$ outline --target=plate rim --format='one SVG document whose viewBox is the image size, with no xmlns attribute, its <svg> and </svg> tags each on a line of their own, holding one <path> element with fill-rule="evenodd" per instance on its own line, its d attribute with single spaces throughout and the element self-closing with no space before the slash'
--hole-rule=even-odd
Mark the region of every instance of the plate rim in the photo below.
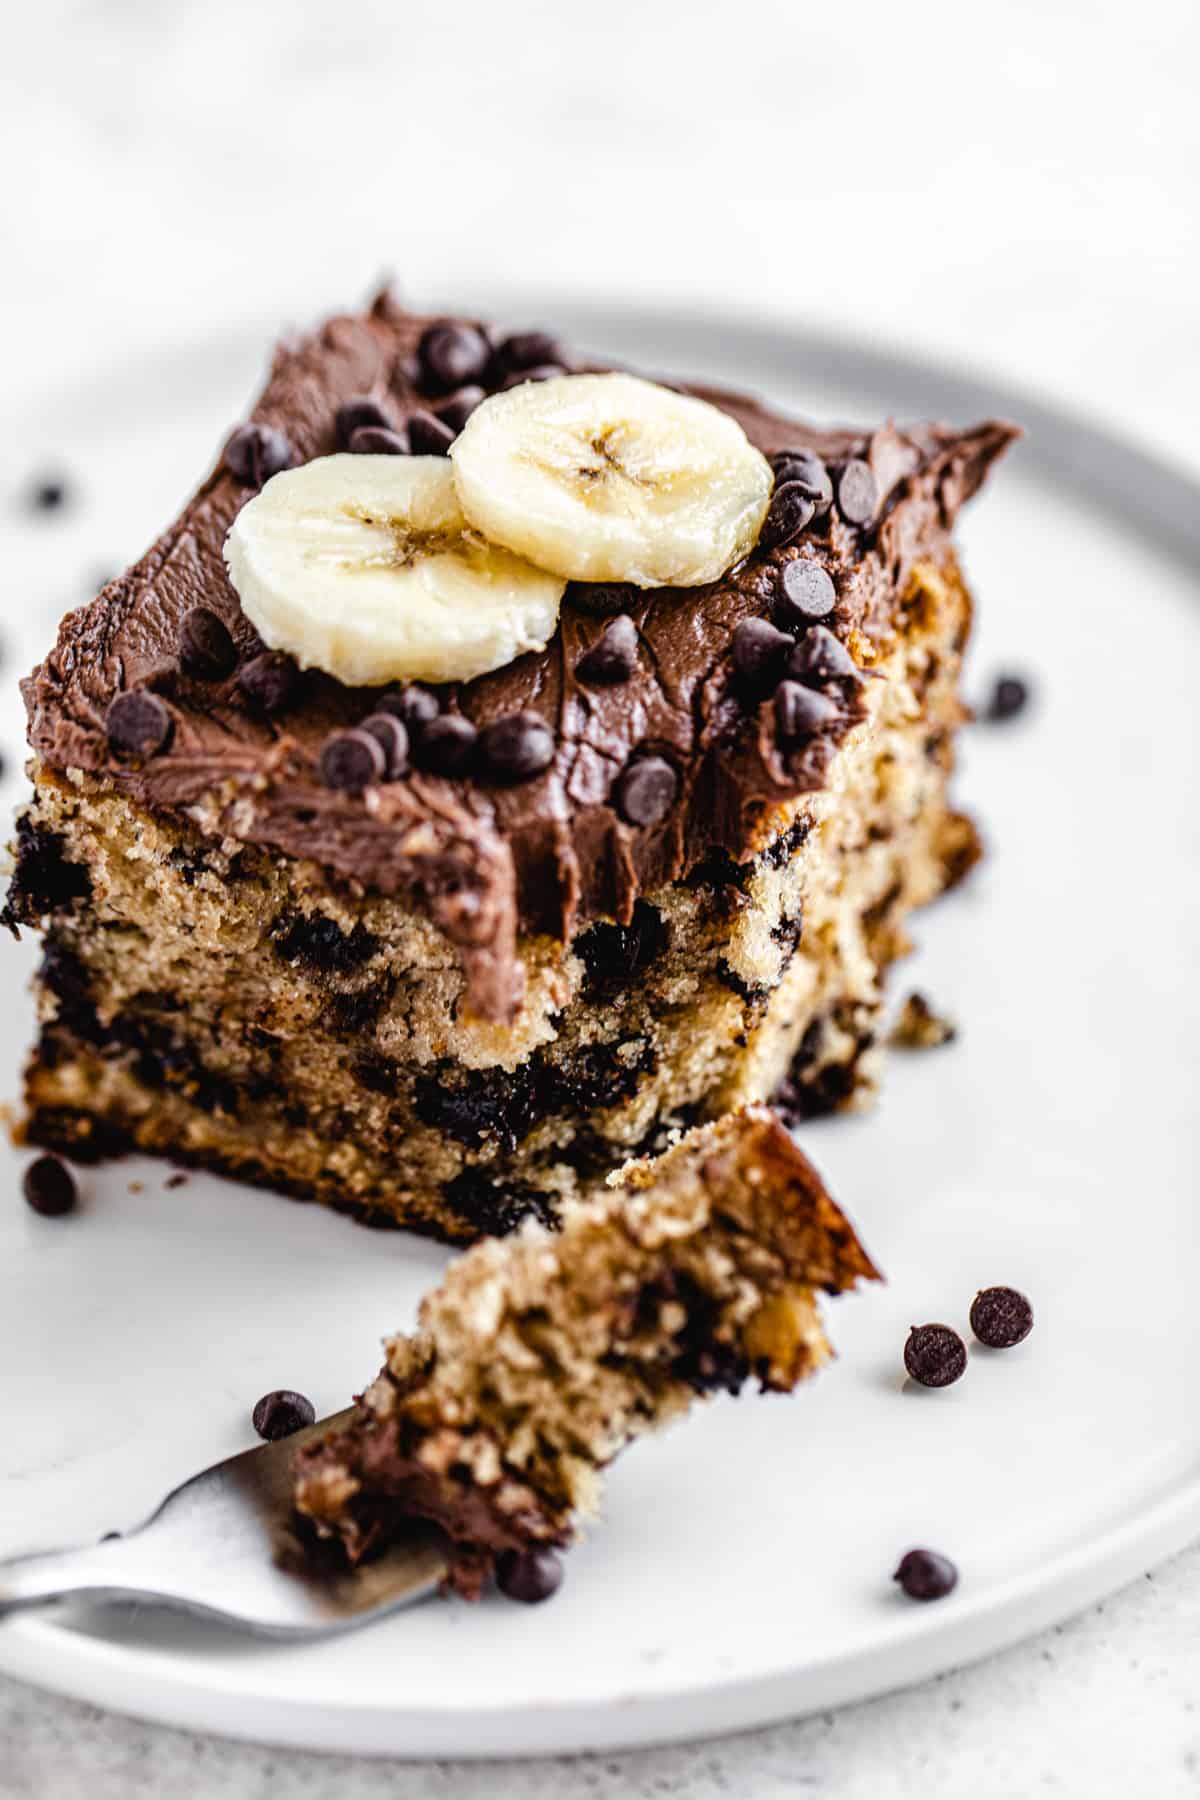
<svg viewBox="0 0 1200 1800">
<path fill-rule="evenodd" d="M 470 1761 L 611 1751 L 701 1740 L 760 1727 L 896 1692 L 1011 1647 L 1107 1595 L 1200 1536 L 1200 1471 L 1199 1467 L 1179 1477 L 1156 1501 L 1046 1565 L 1017 1574 L 972 1601 L 964 1594 L 947 1610 L 897 1613 L 898 1629 L 867 1650 L 856 1648 L 786 1671 L 729 1677 L 641 1694 L 540 1702 L 518 1711 L 505 1702 L 456 1710 L 452 1707 L 356 1705 L 352 1699 L 321 1702 L 253 1691 L 227 1670 L 216 1684 L 194 1664 L 180 1662 L 170 1650 L 141 1648 L 65 1628 L 45 1613 L 19 1616 L 0 1625 L 0 1671 L 52 1691 L 133 1717 L 211 1735 L 287 1748 L 409 1760 L 441 1758 Z M 151 1705 L 137 1698 L 154 1681 L 163 1683 Z M 64 1667 L 64 1638 L 71 1642 L 72 1661 Z M 698 1730 L 696 1708 L 705 1710 Z"/>
</svg>

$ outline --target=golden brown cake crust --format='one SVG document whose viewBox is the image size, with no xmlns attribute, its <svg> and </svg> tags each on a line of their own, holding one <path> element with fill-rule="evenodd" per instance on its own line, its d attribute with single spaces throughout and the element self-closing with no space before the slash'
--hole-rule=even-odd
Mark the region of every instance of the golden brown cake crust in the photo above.
<svg viewBox="0 0 1200 1800">
<path fill-rule="evenodd" d="M 319 779 L 321 741 L 389 699 L 311 673 L 272 711 L 243 687 L 259 646 L 226 581 L 221 540 L 254 485 L 228 456 L 144 559 L 63 624 L 56 647 L 26 685 L 36 793 L 20 828 L 5 921 L 47 930 L 37 989 L 41 1035 L 27 1070 L 28 1138 L 81 1158 L 136 1147 L 460 1242 L 508 1230 L 528 1215 L 551 1221 L 626 1157 L 659 1150 L 675 1131 L 781 1090 L 793 1117 L 858 1102 L 874 1081 L 883 972 L 908 946 L 906 919 L 967 867 L 975 839 L 947 797 L 971 604 L 950 543 L 954 518 L 1014 435 L 1006 425 L 819 432 L 742 396 L 701 389 L 766 452 L 820 453 L 829 500 L 787 544 L 764 537 L 746 561 L 707 588 L 618 593 L 640 646 L 628 680 L 590 687 L 577 670 L 605 626 L 595 589 L 572 585 L 548 650 L 423 699 L 479 727 L 530 710 L 554 731 L 554 762 L 534 778 L 503 785 L 480 763 L 451 780 L 414 754 L 397 776 L 350 794 Z M 423 321 L 382 298 L 366 315 L 336 319 L 279 350 L 252 429 L 284 433 L 294 459 L 323 455 L 339 443 L 338 406 L 354 393 L 399 416 L 417 401 Z M 678 788 L 667 815 L 639 827 L 613 801 L 622 770 L 647 747 L 674 770 Z M 108 743 L 105 709 L 136 688 L 170 725 L 157 751 L 139 760 Z M 226 674 L 197 673 L 181 650 L 181 619 L 200 600 L 231 633 Z M 822 624 L 783 608 L 797 569 L 822 583 Z M 739 664 L 736 634 L 747 627 L 776 644 L 768 681 Z M 776 703 L 789 685 L 825 724 L 785 729 Z M 841 481 L 852 468 L 874 493 L 870 513 L 845 505 Z"/>
</svg>

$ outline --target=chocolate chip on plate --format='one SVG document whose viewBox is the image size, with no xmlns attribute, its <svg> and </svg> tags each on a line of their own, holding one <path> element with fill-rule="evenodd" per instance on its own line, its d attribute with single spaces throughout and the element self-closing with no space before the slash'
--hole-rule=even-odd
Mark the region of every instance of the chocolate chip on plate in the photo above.
<svg viewBox="0 0 1200 1800">
<path fill-rule="evenodd" d="M 272 476 L 292 466 L 294 454 L 290 441 L 282 431 L 257 423 L 246 423 L 236 428 L 225 444 L 223 455 L 224 462 L 237 479 L 246 485 L 260 487 Z"/>
<path fill-rule="evenodd" d="M 253 1407 L 252 1421 L 255 1432 L 267 1441 L 279 1441 L 316 1422 L 316 1413 L 313 1404 L 306 1396 L 291 1390 L 274 1390 L 262 1396 Z"/>
<path fill-rule="evenodd" d="M 828 730 L 841 719 L 841 711 L 837 704 L 826 696 L 791 680 L 783 680 L 776 689 L 773 701 L 777 735 L 781 743 L 788 744 Z"/>
<path fill-rule="evenodd" d="M 776 488 L 792 481 L 799 483 L 813 501 L 815 516 L 819 517 L 828 512 L 833 500 L 833 485 L 824 461 L 813 451 L 807 447 L 776 452 L 769 458 L 775 477 Z"/>
<path fill-rule="evenodd" d="M 634 621 L 625 613 L 612 620 L 587 652 L 576 662 L 575 673 L 579 680 L 589 684 L 620 684 L 629 680 L 637 666 L 638 634 Z"/>
<path fill-rule="evenodd" d="M 347 447 L 349 452 L 356 455 L 388 455 L 402 456 L 410 454 L 410 442 L 408 434 L 404 431 L 380 426 L 364 425 L 357 428 L 349 439 Z"/>
<path fill-rule="evenodd" d="M 22 1181 L 23 1196 L 32 1211 L 44 1217 L 61 1217 L 74 1210 L 78 1199 L 78 1190 L 72 1173 L 58 1157 L 47 1154 L 38 1157 L 25 1169 Z"/>
<path fill-rule="evenodd" d="M 912 1327 L 904 1349 L 904 1363 L 909 1376 L 920 1385 L 930 1388 L 942 1388 L 958 1380 L 965 1371 L 967 1359 L 966 1347 L 960 1335 L 950 1327 L 939 1322 Z"/>
<path fill-rule="evenodd" d="M 836 491 L 838 510 L 848 523 L 860 526 L 868 525 L 874 518 L 878 504 L 878 492 L 875 478 L 868 464 L 860 459 L 850 459 L 838 474 Z"/>
<path fill-rule="evenodd" d="M 419 410 L 409 415 L 407 422 L 407 435 L 412 454 L 420 456 L 432 455 L 436 456 L 445 455 L 458 433 L 431 412 Z"/>
<path fill-rule="evenodd" d="M 1025 1295 L 1011 1287 L 995 1286 L 978 1292 L 971 1306 L 969 1320 L 972 1332 L 983 1345 L 995 1349 L 1011 1347 L 1023 1341 L 1032 1331 L 1034 1319 L 1031 1303 Z"/>
<path fill-rule="evenodd" d="M 299 674 L 293 659 L 283 652 L 266 651 L 247 662 L 238 675 L 238 686 L 249 703 L 264 714 L 271 715 L 285 710 L 295 696 L 299 683 Z"/>
<path fill-rule="evenodd" d="M 202 681 L 218 681 L 231 674 L 237 663 L 237 651 L 232 635 L 222 619 L 212 609 L 196 605 L 184 615 L 179 628 L 178 651 L 181 667 L 187 675 Z"/>
<path fill-rule="evenodd" d="M 782 622 L 792 625 L 806 625 L 826 618 L 836 606 L 836 591 L 832 578 L 823 566 L 811 558 L 801 555 L 793 558 L 784 564 L 779 572 L 776 611 Z"/>
<path fill-rule="evenodd" d="M 384 753 L 385 764 L 384 775 L 387 780 L 394 780 L 407 769 L 409 743 L 407 730 L 401 718 L 390 712 L 376 712 L 363 720 L 360 729 L 376 739 Z"/>
<path fill-rule="evenodd" d="M 320 778 L 327 787 L 358 793 L 367 786 L 382 780 L 386 774 L 387 761 L 384 747 L 372 733 L 361 729 L 351 729 L 331 732 L 323 742 L 319 756 Z"/>
<path fill-rule="evenodd" d="M 956 1587 L 959 1572 L 953 1562 L 942 1554 L 919 1547 L 906 1553 L 895 1570 L 893 1578 L 909 1598 L 920 1601 L 930 1601 L 945 1597 Z"/>
<path fill-rule="evenodd" d="M 639 827 L 649 827 L 660 823 L 669 813 L 677 795 L 679 783 L 678 776 L 672 764 L 660 755 L 640 756 L 628 763 L 617 780 L 615 795 L 617 810 L 626 823 Z"/>
<path fill-rule="evenodd" d="M 788 674 L 805 683 L 818 684 L 824 681 L 861 678 L 861 672 L 850 653 L 833 632 L 823 625 L 813 625 L 796 646 L 789 660 Z"/>
<path fill-rule="evenodd" d="M 28 504 L 31 510 L 39 512 L 50 512 L 64 509 L 71 497 L 70 486 L 63 476 L 56 474 L 45 474 L 34 479 L 28 490 Z"/>
<path fill-rule="evenodd" d="M 788 481 L 776 488 L 760 533 L 760 545 L 766 549 L 782 547 L 794 541 L 812 522 L 817 512 L 807 486 L 799 482 Z"/>
<path fill-rule="evenodd" d="M 777 678 L 793 646 L 793 639 L 762 618 L 752 617 L 741 620 L 735 629 L 732 640 L 732 659 L 737 674 L 750 684 L 768 686 Z"/>
<path fill-rule="evenodd" d="M 524 1604 L 537 1604 L 549 1599 L 560 1587 L 563 1577 L 562 1559 L 551 1549 L 540 1549 L 526 1552 L 506 1551 L 497 1559 L 496 1576 L 498 1589 L 509 1598 Z"/>
<path fill-rule="evenodd" d="M 1014 675 L 1002 675 L 996 678 L 983 716 L 990 722 L 1004 722 L 1016 716 L 1024 710 L 1030 700 L 1030 686 L 1024 678 Z"/>
<path fill-rule="evenodd" d="M 501 780 L 518 781 L 528 779 L 546 769 L 554 759 L 555 743 L 553 731 L 537 713 L 523 712 L 502 717 L 491 722 L 480 733 L 479 748 L 488 772 Z"/>
<path fill-rule="evenodd" d="M 415 684 L 409 684 L 397 690 L 392 690 L 382 695 L 376 703 L 375 712 L 392 714 L 403 722 L 411 739 L 417 737 L 426 726 L 439 716 L 440 706 L 437 697 L 427 689 Z"/>
<path fill-rule="evenodd" d="M 423 727 L 415 743 L 415 754 L 420 766 L 432 772 L 448 776 L 462 773 L 472 760 L 479 734 L 473 723 L 461 715 L 448 713 L 436 717 Z"/>
<path fill-rule="evenodd" d="M 598 616 L 604 616 L 627 611 L 638 597 L 639 591 L 630 584 L 572 582 L 567 587 L 565 599 L 583 611 Z"/>
<path fill-rule="evenodd" d="M 467 384 L 479 382 L 484 375 L 491 357 L 491 347 L 483 333 L 469 324 L 450 321 L 430 326 L 419 341 L 418 354 L 425 388 L 435 392 L 448 392 Z"/>
<path fill-rule="evenodd" d="M 144 757 L 150 757 L 164 748 L 173 732 L 171 715 L 163 701 L 156 695 L 144 689 L 133 689 L 118 695 L 110 702 L 104 719 L 109 745 L 117 754 Z"/>
<path fill-rule="evenodd" d="M 354 435 L 361 428 L 394 430 L 395 420 L 376 397 L 369 394 L 359 394 L 352 396 L 338 407 L 336 415 L 336 434 L 339 445 L 348 448 Z"/>
<path fill-rule="evenodd" d="M 470 385 L 462 388 L 446 402 L 438 407 L 436 416 L 456 434 L 461 431 L 476 407 L 487 397 L 484 388 L 478 385 Z"/>
</svg>

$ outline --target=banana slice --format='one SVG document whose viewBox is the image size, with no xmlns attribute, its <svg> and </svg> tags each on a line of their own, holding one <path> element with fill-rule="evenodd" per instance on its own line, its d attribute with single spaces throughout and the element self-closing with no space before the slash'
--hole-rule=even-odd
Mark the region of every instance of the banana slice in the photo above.
<svg viewBox="0 0 1200 1800">
<path fill-rule="evenodd" d="M 450 451 L 463 512 L 485 536 L 551 571 L 574 580 L 630 582 L 642 587 L 699 585 L 719 577 L 754 545 L 771 497 L 772 471 L 735 421 L 707 403 L 629 375 L 614 373 L 553 378 L 521 385 L 487 399 L 475 409 Z"/>
<path fill-rule="evenodd" d="M 289 652 L 302 667 L 317 667 L 350 685 L 377 685 L 396 680 L 463 681 L 503 666 L 526 651 L 543 649 L 555 630 L 565 581 L 486 541 L 469 526 L 460 509 L 452 470 L 445 458 L 337 454 L 277 474 L 241 509 L 225 541 L 225 560 L 243 608 L 269 648 Z"/>
</svg>

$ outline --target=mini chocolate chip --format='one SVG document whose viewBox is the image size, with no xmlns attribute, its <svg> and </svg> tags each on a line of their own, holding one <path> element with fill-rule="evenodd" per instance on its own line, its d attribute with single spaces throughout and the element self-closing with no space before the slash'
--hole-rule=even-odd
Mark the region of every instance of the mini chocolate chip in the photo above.
<svg viewBox="0 0 1200 1800">
<path fill-rule="evenodd" d="M 626 611 L 638 598 L 639 590 L 628 584 L 614 583 L 594 583 L 572 582 L 567 587 L 565 599 L 583 611 L 598 616 L 605 616 Z"/>
<path fill-rule="evenodd" d="M 781 743 L 788 744 L 828 730 L 840 720 L 841 712 L 836 703 L 824 695 L 790 680 L 783 680 L 777 688 L 774 697 L 774 711 L 777 734 Z"/>
<path fill-rule="evenodd" d="M 967 1359 L 966 1347 L 960 1335 L 950 1327 L 938 1322 L 912 1327 L 904 1349 L 904 1363 L 909 1376 L 920 1385 L 931 1388 L 942 1388 L 958 1380 L 965 1371 Z"/>
<path fill-rule="evenodd" d="M 795 481 L 803 487 L 813 501 L 815 516 L 819 517 L 828 512 L 833 500 L 833 485 L 825 464 L 815 452 L 807 447 L 776 452 L 769 459 L 774 472 L 776 487 Z"/>
<path fill-rule="evenodd" d="M 238 685 L 246 700 L 260 712 L 269 715 L 284 711 L 295 697 L 298 686 L 298 671 L 292 658 L 282 652 L 266 651 L 255 657 L 242 668 L 238 677 Z"/>
<path fill-rule="evenodd" d="M 319 757 L 320 776 L 324 784 L 332 788 L 355 792 L 381 780 L 385 776 L 387 761 L 384 747 L 374 735 L 360 728 L 331 732 L 322 745 Z"/>
<path fill-rule="evenodd" d="M 463 716 L 449 713 L 434 718 L 425 725 L 415 743 L 414 752 L 420 766 L 433 772 L 449 776 L 463 772 L 473 756 L 478 734 L 475 725 Z"/>
<path fill-rule="evenodd" d="M 618 813 L 627 823 L 639 827 L 648 827 L 660 823 L 669 813 L 677 795 L 679 783 L 675 768 L 664 758 L 655 754 L 637 758 L 626 765 L 617 781 L 615 795 Z"/>
<path fill-rule="evenodd" d="M 546 363 L 514 371 L 501 382 L 501 390 L 509 390 L 529 382 L 539 382 L 563 376 L 567 371 L 558 363 Z"/>
<path fill-rule="evenodd" d="M 118 754 L 148 757 L 163 749 L 171 736 L 172 720 L 166 705 L 158 696 L 144 689 L 134 689 L 116 696 L 109 704 L 105 719 L 106 731 L 110 747 Z"/>
<path fill-rule="evenodd" d="M 410 451 L 410 442 L 406 432 L 378 426 L 365 425 L 356 429 L 350 438 L 347 447 L 350 453 L 357 455 L 407 455 Z"/>
<path fill-rule="evenodd" d="M 46 512 L 61 510 L 70 500 L 70 486 L 64 478 L 56 474 L 42 476 L 35 479 L 28 491 L 28 503 L 32 511 Z"/>
<path fill-rule="evenodd" d="M 793 648 L 793 639 L 762 618 L 752 617 L 741 620 L 735 629 L 732 640 L 732 652 L 734 667 L 743 680 L 756 686 L 768 686 L 777 679 L 787 656 Z"/>
<path fill-rule="evenodd" d="M 501 341 L 494 354 L 491 373 L 494 379 L 500 379 L 518 370 L 530 369 L 551 364 L 561 366 L 563 362 L 560 346 L 550 334 L 541 330 L 512 334 Z"/>
<path fill-rule="evenodd" d="M 449 392 L 466 384 L 478 382 L 483 377 L 491 356 L 491 347 L 481 331 L 470 325 L 451 321 L 434 325 L 426 330 L 417 346 L 425 387 L 435 392 Z"/>
<path fill-rule="evenodd" d="M 783 564 L 778 576 L 777 614 L 785 623 L 805 625 L 826 618 L 836 606 L 836 591 L 832 579 L 824 567 L 811 558 L 798 556 Z"/>
<path fill-rule="evenodd" d="M 182 619 L 179 632 L 178 650 L 181 667 L 187 675 L 202 681 L 222 680 L 233 672 L 237 661 L 237 652 L 232 635 L 222 619 L 212 610 L 202 605 L 190 609 Z"/>
<path fill-rule="evenodd" d="M 476 408 L 487 396 L 483 387 L 477 385 L 465 386 L 448 401 L 437 408 L 436 416 L 456 434 L 462 430 L 468 419 Z"/>
<path fill-rule="evenodd" d="M 253 1408 L 252 1421 L 255 1432 L 265 1440 L 274 1442 L 287 1437 L 315 1422 L 316 1414 L 313 1404 L 306 1396 L 291 1390 L 274 1390 L 261 1397 Z"/>
<path fill-rule="evenodd" d="M 593 645 L 577 662 L 574 673 L 582 682 L 597 684 L 618 684 L 628 681 L 636 669 L 639 638 L 634 621 L 625 613 L 613 619 Z"/>
<path fill-rule="evenodd" d="M 527 1552 L 506 1551 L 497 1559 L 496 1570 L 497 1587 L 510 1599 L 525 1604 L 536 1604 L 547 1600 L 556 1593 L 563 1579 L 562 1559 L 552 1550 L 541 1549 Z"/>
<path fill-rule="evenodd" d="M 831 680 L 861 678 L 861 673 L 849 652 L 837 637 L 826 626 L 816 625 L 809 629 L 794 649 L 788 665 L 788 674 L 807 684 Z"/>
<path fill-rule="evenodd" d="M 410 739 L 415 739 L 441 713 L 437 697 L 427 689 L 412 683 L 400 689 L 387 692 L 376 701 L 375 712 L 394 715 L 405 725 Z"/>
<path fill-rule="evenodd" d="M 34 1212 L 44 1217 L 61 1217 L 73 1211 L 77 1203 L 78 1193 L 73 1174 L 58 1157 L 51 1155 L 40 1155 L 26 1168 L 21 1182 L 26 1202 Z"/>
<path fill-rule="evenodd" d="M 850 459 L 840 472 L 837 479 L 837 505 L 842 517 L 849 523 L 860 526 L 868 525 L 874 517 L 878 506 L 878 492 L 875 478 L 868 464 L 860 459 Z"/>
<path fill-rule="evenodd" d="M 260 487 L 272 476 L 292 466 L 294 455 L 290 442 L 282 431 L 257 423 L 247 423 L 236 428 L 224 445 L 223 460 L 235 477 L 245 485 Z"/>
<path fill-rule="evenodd" d="M 996 1349 L 1011 1347 L 1023 1341 L 1031 1332 L 1034 1320 L 1032 1306 L 1025 1295 L 1009 1287 L 997 1286 L 980 1291 L 971 1305 L 969 1320 L 974 1335 L 985 1346 Z"/>
<path fill-rule="evenodd" d="M 906 1553 L 895 1571 L 893 1578 L 909 1598 L 920 1601 L 930 1601 L 945 1597 L 956 1587 L 959 1572 L 953 1562 L 940 1553 L 918 1548 Z"/>
<path fill-rule="evenodd" d="M 555 757 L 555 738 L 550 728 L 537 713 L 523 712 L 496 719 L 480 732 L 480 751 L 490 773 L 501 779 L 515 781 L 528 779 L 546 769 Z"/>
<path fill-rule="evenodd" d="M 336 435 L 338 444 L 348 448 L 356 431 L 365 428 L 393 430 L 395 422 L 392 416 L 376 398 L 369 394 L 359 394 L 351 397 L 338 407 L 336 415 Z"/>
<path fill-rule="evenodd" d="M 385 779 L 392 780 L 405 772 L 408 760 L 408 735 L 406 727 L 400 718 L 389 712 L 377 712 L 363 720 L 360 729 L 376 739 L 384 753 L 385 765 Z"/>
<path fill-rule="evenodd" d="M 767 549 L 781 547 L 794 541 L 808 526 L 815 516 L 815 505 L 804 484 L 788 481 L 775 489 L 760 535 L 760 546 Z"/>
<path fill-rule="evenodd" d="M 432 455 L 436 456 L 445 455 L 457 434 L 451 427 L 428 411 L 417 411 L 410 414 L 407 423 L 407 434 L 412 453 L 419 456 Z"/>
<path fill-rule="evenodd" d="M 1000 675 L 995 681 L 984 715 L 989 722 L 1004 722 L 1016 716 L 1025 709 L 1030 697 L 1030 687 L 1024 678 L 1013 675 Z"/>
</svg>

